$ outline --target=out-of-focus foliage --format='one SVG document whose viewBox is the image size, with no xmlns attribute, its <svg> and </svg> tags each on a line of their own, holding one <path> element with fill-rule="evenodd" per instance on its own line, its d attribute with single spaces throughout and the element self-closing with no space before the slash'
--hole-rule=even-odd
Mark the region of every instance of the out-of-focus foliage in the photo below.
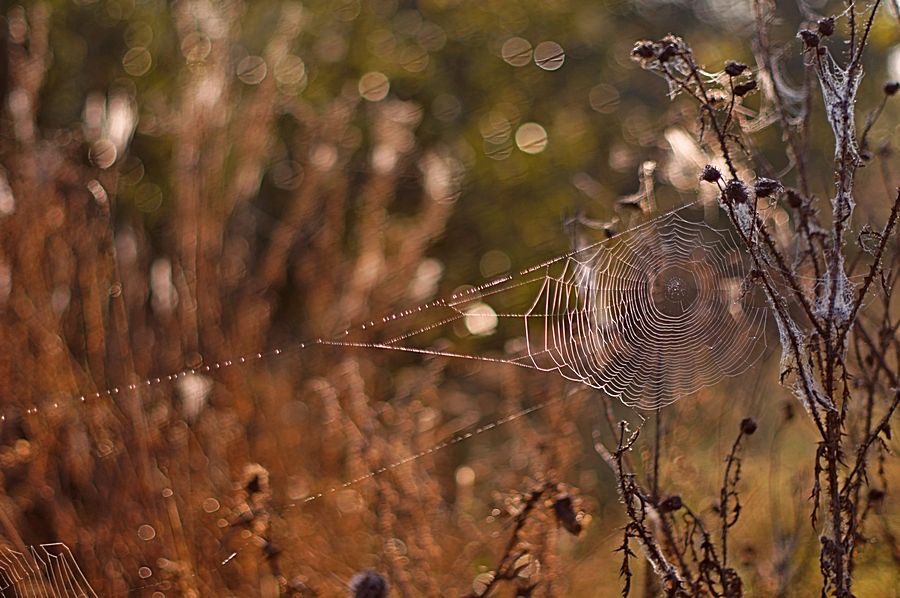
<svg viewBox="0 0 900 598">
<path fill-rule="evenodd" d="M 622 520 L 612 477 L 589 445 L 599 405 L 590 391 L 507 366 L 414 358 L 393 352 L 316 347 L 212 374 L 167 381 L 170 374 L 323 337 L 567 252 L 562 213 L 626 228 L 635 215 L 615 200 L 636 191 L 644 162 L 657 161 L 655 202 L 664 210 L 694 199 L 705 158 L 695 140 L 696 108 L 683 99 L 667 100 L 665 83 L 645 75 L 629 57 L 634 41 L 678 31 L 715 72 L 729 59 L 751 63 L 752 14 L 746 2 L 421 0 L 247 1 L 57 0 L 4 5 L 0 81 L 0 385 L 3 540 L 18 551 L 26 544 L 61 542 L 69 546 L 95 589 L 103 595 L 339 595 L 354 573 L 371 567 L 386 575 L 398 596 L 460 596 L 489 586 L 511 531 L 503 525 L 524 512 L 538 514 L 517 534 L 516 588 L 539 582 L 533 595 L 617 595 L 616 527 Z M 745 444 L 746 513 L 734 533 L 747 583 L 759 593 L 817 594 L 814 540 L 803 508 L 813 474 L 791 460 L 813 436 L 790 416 L 791 400 L 770 373 L 773 358 L 736 383 L 705 391 L 665 412 L 665 486 L 710 512 L 737 421 L 753 414 L 761 431 Z M 558 395 L 567 399 L 536 415 L 308 503 L 296 503 L 427 449 L 480 421 L 489 422 Z M 900 64 L 895 22 L 884 12 L 876 22 L 862 97 L 872 108 L 881 100 L 882 67 Z M 889 549 L 860 562 L 873 594 L 898 582 Z M 503 325 L 484 340 L 458 330 L 453 349 L 491 355 L 504 352 Z M 563 530 L 567 482 L 588 516 L 578 539 Z M 778 171 L 787 165 L 777 132 L 764 132 L 758 152 Z M 872 137 L 892 151 L 896 108 L 889 107 Z M 790 49 L 801 15 L 788 5 L 777 31 Z M 824 132 L 814 154 L 827 174 L 832 151 Z M 885 508 L 871 524 L 896 529 L 897 513 Z M 787 76 L 803 76 L 796 56 L 786 59 Z M 650 469 L 650 441 L 634 457 Z M 159 376 L 165 380 L 147 389 L 126 389 Z M 883 215 L 875 199 L 858 213 Z"/>
</svg>

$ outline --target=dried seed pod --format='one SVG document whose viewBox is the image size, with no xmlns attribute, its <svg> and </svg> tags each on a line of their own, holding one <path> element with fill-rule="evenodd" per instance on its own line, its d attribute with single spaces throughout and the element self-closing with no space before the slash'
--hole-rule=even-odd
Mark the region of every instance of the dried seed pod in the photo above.
<svg viewBox="0 0 900 598">
<path fill-rule="evenodd" d="M 783 186 L 779 181 L 766 178 L 758 177 L 754 185 L 754 191 L 757 197 L 764 198 L 780 192 L 783 188 Z"/>
<path fill-rule="evenodd" d="M 356 574 L 352 579 L 349 585 L 349 596 L 352 598 L 386 598 L 389 594 L 389 587 L 386 579 L 381 575 L 372 570 L 367 571 Z"/>
<path fill-rule="evenodd" d="M 726 64 L 725 71 L 729 76 L 734 77 L 741 75 L 748 67 L 746 64 L 731 61 Z"/>
<path fill-rule="evenodd" d="M 660 62 L 664 63 L 668 61 L 676 55 L 677 51 L 677 46 L 670 42 L 665 42 L 657 57 Z"/>
<path fill-rule="evenodd" d="M 749 202 L 749 196 L 747 186 L 741 181 L 737 179 L 732 179 L 727 184 L 724 191 L 726 202 L 736 204 L 744 204 Z"/>
<path fill-rule="evenodd" d="M 575 510 L 572 499 L 569 495 L 560 495 L 554 502 L 553 506 L 558 522 L 570 533 L 577 536 L 582 530 L 579 514 Z"/>
<path fill-rule="evenodd" d="M 819 42 L 819 36 L 815 33 L 809 30 L 805 29 L 799 32 L 799 36 L 807 47 L 812 48 L 818 46 Z"/>
<path fill-rule="evenodd" d="M 789 206 L 795 209 L 799 209 L 804 203 L 803 197 L 794 189 L 787 189 L 786 191 L 787 201 Z"/>
<path fill-rule="evenodd" d="M 900 89 L 900 82 L 896 81 L 888 81 L 884 83 L 883 88 L 884 93 L 889 96 L 893 96 L 897 94 Z"/>
<path fill-rule="evenodd" d="M 822 19 L 818 21 L 817 27 L 818 33 L 824 36 L 831 36 L 835 31 L 835 18 L 832 16 Z"/>
<path fill-rule="evenodd" d="M 703 169 L 700 176 L 700 180 L 705 182 L 714 183 L 718 181 L 722 178 L 721 172 L 715 167 L 711 165 L 706 165 Z"/>
<path fill-rule="evenodd" d="M 869 490 L 868 497 L 869 501 L 875 503 L 883 501 L 885 497 L 885 491 L 881 489 L 876 488 L 872 488 Z"/>
<path fill-rule="evenodd" d="M 682 499 L 680 495 L 672 495 L 661 502 L 658 507 L 661 513 L 667 513 L 677 511 L 683 507 L 683 503 Z"/>
<path fill-rule="evenodd" d="M 751 80 L 739 85 L 735 86 L 733 91 L 736 96 L 743 96 L 745 95 L 757 87 L 757 83 L 755 80 Z"/>
<path fill-rule="evenodd" d="M 755 419 L 751 417 L 746 417 L 741 420 L 740 425 L 740 429 L 741 433 L 748 436 L 752 435 L 756 432 L 757 428 L 757 423 Z"/>
<path fill-rule="evenodd" d="M 642 41 L 637 43 L 631 53 L 632 57 L 639 58 L 647 59 L 653 57 L 654 53 L 653 44 L 650 42 Z"/>
</svg>

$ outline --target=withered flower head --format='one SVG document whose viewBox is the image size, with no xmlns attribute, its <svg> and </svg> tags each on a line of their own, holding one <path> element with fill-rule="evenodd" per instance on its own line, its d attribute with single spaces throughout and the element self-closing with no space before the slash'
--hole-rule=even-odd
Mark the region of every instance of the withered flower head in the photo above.
<svg viewBox="0 0 900 598">
<path fill-rule="evenodd" d="M 832 35 L 835 31 L 835 18 L 832 16 L 822 19 L 818 21 L 817 28 L 818 32 L 823 36 L 828 36 Z"/>
<path fill-rule="evenodd" d="M 749 67 L 745 64 L 731 61 L 726 64 L 725 71 L 729 76 L 735 77 L 740 75 Z"/>
<path fill-rule="evenodd" d="M 714 183 L 718 181 L 722 178 L 721 172 L 715 167 L 711 165 L 706 165 L 703 169 L 700 176 L 700 180 L 705 182 Z"/>
<path fill-rule="evenodd" d="M 745 95 L 757 87 L 757 82 L 754 80 L 752 80 L 738 85 L 734 87 L 734 94 L 741 97 Z"/>
<path fill-rule="evenodd" d="M 383 576 L 372 570 L 367 571 L 356 574 L 349 584 L 350 598 L 386 598 L 389 594 L 389 589 L 387 581 Z"/>
<path fill-rule="evenodd" d="M 760 198 L 768 197 L 779 192 L 783 189 L 783 185 L 779 181 L 762 177 L 759 177 L 755 182 L 754 187 L 754 191 L 757 197 L 762 197 Z"/>
<path fill-rule="evenodd" d="M 724 191 L 725 198 L 728 203 L 739 204 L 744 204 L 749 202 L 749 196 L 747 186 L 741 181 L 737 179 L 732 179 L 727 184 Z"/>
<path fill-rule="evenodd" d="M 808 48 L 813 48 L 819 45 L 819 36 L 815 33 L 809 30 L 805 29 L 799 32 L 799 36 Z"/>
<path fill-rule="evenodd" d="M 641 41 L 636 44 L 631 54 L 634 58 L 642 58 L 646 59 L 654 56 L 654 51 L 652 43 L 647 41 Z"/>
<path fill-rule="evenodd" d="M 752 435 L 756 432 L 757 428 L 757 423 L 755 419 L 751 417 L 747 417 L 742 419 L 740 423 L 740 427 L 741 433 L 748 436 Z"/>
</svg>

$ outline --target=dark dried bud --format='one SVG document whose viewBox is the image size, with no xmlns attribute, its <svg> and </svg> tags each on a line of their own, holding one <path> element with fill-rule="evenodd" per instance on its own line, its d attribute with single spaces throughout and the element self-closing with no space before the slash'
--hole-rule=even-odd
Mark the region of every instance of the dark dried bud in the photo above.
<svg viewBox="0 0 900 598">
<path fill-rule="evenodd" d="M 553 506 L 558 522 L 570 533 L 577 536 L 581 533 L 582 529 L 579 515 L 576 512 L 571 497 L 567 495 L 562 495 L 555 500 Z"/>
<path fill-rule="evenodd" d="M 832 16 L 820 20 L 817 25 L 818 34 L 819 33 L 823 36 L 831 36 L 835 31 L 835 18 Z"/>
<path fill-rule="evenodd" d="M 728 203 L 739 204 L 744 204 L 749 202 L 749 195 L 746 185 L 738 179 L 733 179 L 727 183 L 724 192 L 725 199 Z"/>
<path fill-rule="evenodd" d="M 721 172 L 715 167 L 711 165 L 706 165 L 703 169 L 700 176 L 700 180 L 705 182 L 714 183 L 718 181 L 722 178 Z"/>
<path fill-rule="evenodd" d="M 757 82 L 754 80 L 752 80 L 738 85 L 734 87 L 733 91 L 736 96 L 743 96 L 753 90 L 757 87 Z"/>
<path fill-rule="evenodd" d="M 818 46 L 819 42 L 819 36 L 815 33 L 809 30 L 805 29 L 799 32 L 799 36 L 803 41 L 807 47 L 812 48 Z"/>
<path fill-rule="evenodd" d="M 891 424 L 888 422 L 886 422 L 882 429 L 882 431 L 885 436 L 888 440 L 892 440 L 892 433 Z"/>
<path fill-rule="evenodd" d="M 789 206 L 795 209 L 799 209 L 804 203 L 803 198 L 796 190 L 792 189 L 787 189 L 786 191 L 787 201 Z"/>
<path fill-rule="evenodd" d="M 726 63 L 725 71 L 728 75 L 732 77 L 736 77 L 742 74 L 748 67 L 746 64 L 738 63 L 733 61 Z"/>
<path fill-rule="evenodd" d="M 653 57 L 654 53 L 653 46 L 650 42 L 643 41 L 645 42 L 638 42 L 635 46 L 631 54 L 634 58 L 641 58 L 645 59 Z"/>
<path fill-rule="evenodd" d="M 670 42 L 666 42 L 657 57 L 660 62 L 664 63 L 668 61 L 676 55 L 677 51 L 676 45 Z"/>
<path fill-rule="evenodd" d="M 661 502 L 658 507 L 661 513 L 668 513 L 676 511 L 683 507 L 683 503 L 682 499 L 680 495 L 672 495 Z"/>
<path fill-rule="evenodd" d="M 819 56 L 824 56 L 826 53 L 826 48 L 822 46 L 820 46 L 816 51 Z"/>
<path fill-rule="evenodd" d="M 268 540 L 263 548 L 263 553 L 267 559 L 271 559 L 277 557 L 281 553 L 281 549 L 275 544 L 269 541 Z"/>
<path fill-rule="evenodd" d="M 352 579 L 349 585 L 349 594 L 351 598 L 386 598 L 389 593 L 389 588 L 386 579 L 381 575 L 372 570 L 370 570 L 356 574 Z"/>
<path fill-rule="evenodd" d="M 869 501 L 875 503 L 881 502 L 885 497 L 885 491 L 881 489 L 876 488 L 872 488 L 869 490 L 868 497 Z"/>
<path fill-rule="evenodd" d="M 751 417 L 746 417 L 741 420 L 740 425 L 740 429 L 741 433 L 748 436 L 752 435 L 756 432 L 757 428 L 757 423 L 755 419 Z"/>
<path fill-rule="evenodd" d="M 754 187 L 754 191 L 757 197 L 765 198 L 780 192 L 783 188 L 783 186 L 779 181 L 767 178 L 759 177 L 756 181 Z"/>
<path fill-rule="evenodd" d="M 884 93 L 889 96 L 893 96 L 897 94 L 900 89 L 900 82 L 896 81 L 888 81 L 884 83 L 883 88 Z"/>
</svg>

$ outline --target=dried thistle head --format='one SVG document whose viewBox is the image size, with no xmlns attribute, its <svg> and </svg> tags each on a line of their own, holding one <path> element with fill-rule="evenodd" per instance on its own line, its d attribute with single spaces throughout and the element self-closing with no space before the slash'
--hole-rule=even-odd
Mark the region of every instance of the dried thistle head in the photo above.
<svg viewBox="0 0 900 598">
<path fill-rule="evenodd" d="M 817 25 L 817 32 L 823 36 L 831 36 L 835 31 L 835 19 L 833 16 L 829 16 L 820 20 Z"/>
<path fill-rule="evenodd" d="M 808 48 L 814 48 L 818 46 L 820 39 L 818 35 L 812 31 L 806 29 L 802 29 L 798 35 L 800 38 Z"/>
<path fill-rule="evenodd" d="M 369 570 L 356 574 L 352 579 L 349 585 L 349 596 L 352 598 L 386 598 L 389 594 L 389 587 L 387 581 L 384 577 L 373 570 Z"/>
<path fill-rule="evenodd" d="M 727 183 L 723 192 L 726 203 L 731 204 L 745 204 L 749 202 L 749 195 L 747 185 L 738 179 L 732 179 Z"/>
<path fill-rule="evenodd" d="M 722 175 L 718 168 L 711 165 L 706 165 L 703 169 L 700 175 L 700 181 L 712 183 L 718 182 L 722 177 Z"/>
<path fill-rule="evenodd" d="M 769 197 L 780 192 L 783 188 L 783 186 L 779 181 L 762 177 L 758 177 L 754 184 L 754 192 L 756 196 L 762 198 Z"/>
</svg>

